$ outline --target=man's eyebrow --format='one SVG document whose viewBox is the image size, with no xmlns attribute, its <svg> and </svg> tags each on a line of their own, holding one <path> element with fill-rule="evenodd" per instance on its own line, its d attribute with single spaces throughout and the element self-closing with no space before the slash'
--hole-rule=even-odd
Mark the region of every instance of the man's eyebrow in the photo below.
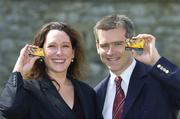
<svg viewBox="0 0 180 119">
<path fill-rule="evenodd" d="M 126 41 L 116 41 L 114 42 L 119 42 L 124 43 Z"/>
<path fill-rule="evenodd" d="M 125 41 L 113 41 L 115 42 L 111 42 L 114 43 L 125 43 Z"/>
</svg>

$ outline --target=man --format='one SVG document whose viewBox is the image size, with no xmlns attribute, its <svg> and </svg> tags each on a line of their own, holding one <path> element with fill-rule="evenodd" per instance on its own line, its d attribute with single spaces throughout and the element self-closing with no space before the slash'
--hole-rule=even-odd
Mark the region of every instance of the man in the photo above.
<svg viewBox="0 0 180 119">
<path fill-rule="evenodd" d="M 149 34 L 140 34 L 135 37 L 138 38 L 143 38 L 145 43 L 144 44 L 143 52 L 139 54 L 134 50 L 126 50 L 126 39 L 134 38 L 134 29 L 133 22 L 127 17 L 123 15 L 111 15 L 105 17 L 98 21 L 94 28 L 94 31 L 96 39 L 96 43 L 97 51 L 102 61 L 107 67 L 109 70 L 109 75 L 96 86 L 95 88 L 97 95 L 97 100 L 98 108 L 104 119 L 144 119 L 173 119 L 177 117 L 178 110 L 180 109 L 180 69 L 170 62 L 165 58 L 160 56 L 155 46 L 155 37 Z M 116 88 L 116 84 L 120 79 L 120 88 Z M 120 102 L 116 101 L 120 99 Z"/>
</svg>

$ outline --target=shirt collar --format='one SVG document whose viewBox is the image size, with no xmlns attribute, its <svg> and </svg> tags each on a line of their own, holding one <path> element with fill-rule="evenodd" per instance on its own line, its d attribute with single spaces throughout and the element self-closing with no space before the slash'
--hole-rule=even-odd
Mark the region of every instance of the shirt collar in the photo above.
<svg viewBox="0 0 180 119">
<path fill-rule="evenodd" d="M 130 66 L 123 72 L 122 71 L 122 75 L 121 73 L 120 76 L 128 87 L 130 79 L 130 78 L 135 66 L 136 62 L 136 61 L 133 57 L 133 60 Z"/>
<path fill-rule="evenodd" d="M 122 88 L 125 87 L 125 90 L 127 90 L 129 85 L 130 78 L 136 64 L 136 61 L 133 57 L 133 60 L 129 67 L 125 70 L 121 73 L 123 74 L 118 75 L 122 78 L 123 87 L 122 85 Z M 116 76 L 111 70 L 110 72 L 110 80 L 109 81 L 110 85 L 114 85 L 114 80 Z M 126 92 L 128 91 L 124 91 Z"/>
</svg>

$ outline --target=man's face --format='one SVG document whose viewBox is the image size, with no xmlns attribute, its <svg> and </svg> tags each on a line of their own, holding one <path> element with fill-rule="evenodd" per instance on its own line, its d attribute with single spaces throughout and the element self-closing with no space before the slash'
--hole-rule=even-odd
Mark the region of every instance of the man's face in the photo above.
<svg viewBox="0 0 180 119">
<path fill-rule="evenodd" d="M 109 69 L 113 72 L 118 75 L 124 71 L 131 63 L 132 60 L 131 53 L 130 51 L 125 51 L 125 42 L 126 38 L 125 35 L 126 31 L 122 28 L 115 28 L 117 29 L 103 30 L 98 30 L 97 33 L 99 41 L 99 42 L 96 43 L 97 51 L 100 56 L 100 57 L 102 61 L 108 68 Z"/>
</svg>

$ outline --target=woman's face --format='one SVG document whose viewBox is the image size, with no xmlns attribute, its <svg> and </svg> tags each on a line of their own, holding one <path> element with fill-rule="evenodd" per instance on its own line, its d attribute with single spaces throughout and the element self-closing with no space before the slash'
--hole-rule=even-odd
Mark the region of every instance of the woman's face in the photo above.
<svg viewBox="0 0 180 119">
<path fill-rule="evenodd" d="M 60 31 L 55 29 L 49 31 L 46 37 L 45 43 L 44 43 L 43 47 L 45 54 L 45 59 L 44 57 L 45 64 L 47 68 L 47 72 L 52 73 L 66 73 L 69 66 L 71 62 L 74 57 L 74 50 L 72 49 L 72 45 L 69 37 L 64 31 Z"/>
</svg>

